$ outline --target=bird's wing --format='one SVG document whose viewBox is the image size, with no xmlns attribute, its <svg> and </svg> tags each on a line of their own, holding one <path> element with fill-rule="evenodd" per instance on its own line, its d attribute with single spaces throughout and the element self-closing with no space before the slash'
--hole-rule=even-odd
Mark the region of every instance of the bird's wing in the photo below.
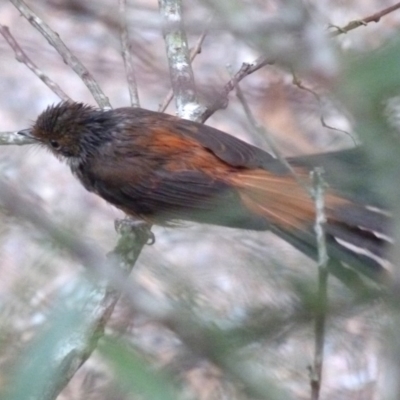
<svg viewBox="0 0 400 400">
<path fill-rule="evenodd" d="M 141 131 L 144 136 L 151 135 L 159 137 L 164 137 L 171 141 L 183 137 L 189 140 L 193 140 L 206 149 L 210 151 L 221 160 L 234 167 L 255 168 L 266 168 L 277 172 L 286 170 L 272 155 L 233 136 L 212 127 L 206 125 L 165 114 L 139 108 L 121 108 L 112 112 L 116 113 L 120 113 L 122 117 L 131 119 L 132 127 Z"/>
<path fill-rule="evenodd" d="M 153 169 L 147 164 L 146 156 L 142 161 L 136 157 L 114 158 L 106 157 L 91 167 L 93 177 L 92 182 L 96 192 L 106 200 L 131 215 L 135 215 L 153 223 L 162 224 L 172 220 L 188 220 L 219 225 L 261 230 L 267 229 L 267 222 L 247 210 L 243 205 L 239 195 L 229 183 L 223 179 L 221 173 L 214 176 L 209 170 L 205 171 L 195 165 L 190 165 L 174 158 Z"/>
<path fill-rule="evenodd" d="M 232 166 L 237 167 L 242 167 L 251 169 L 260 168 L 267 169 L 272 172 L 279 173 L 288 171 L 277 159 L 267 152 L 261 149 L 243 141 L 233 136 L 206 125 L 198 124 L 194 124 L 187 121 L 179 122 L 179 131 L 196 140 L 203 146 L 213 152 L 218 158 Z"/>
</svg>

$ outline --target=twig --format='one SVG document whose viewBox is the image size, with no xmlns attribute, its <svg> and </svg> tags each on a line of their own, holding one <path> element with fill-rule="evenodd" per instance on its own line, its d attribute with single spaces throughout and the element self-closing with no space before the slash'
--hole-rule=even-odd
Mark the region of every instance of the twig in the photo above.
<svg viewBox="0 0 400 400">
<path fill-rule="evenodd" d="M 201 53 L 201 48 L 205 38 L 207 34 L 207 30 L 204 30 L 194 47 L 191 49 L 190 54 L 190 61 L 193 62 L 197 55 Z M 158 111 L 160 112 L 164 112 L 170 103 L 173 98 L 174 94 L 173 90 L 171 88 L 170 90 L 160 105 Z"/>
<path fill-rule="evenodd" d="M 24 64 L 40 79 L 61 99 L 65 101 L 71 100 L 69 96 L 61 89 L 59 85 L 52 80 L 46 75 L 43 72 L 26 54 L 12 35 L 8 27 L 0 24 L 0 33 L 8 43 L 14 51 L 17 61 L 18 61 Z"/>
<path fill-rule="evenodd" d="M 183 24 L 182 7 L 182 0 L 159 0 L 159 7 L 163 20 L 163 33 L 165 42 L 171 80 L 172 89 L 174 94 L 177 113 L 180 117 L 188 119 L 195 120 L 200 108 L 196 96 L 196 91 L 194 77 L 190 62 L 190 58 L 186 34 Z"/>
<path fill-rule="evenodd" d="M 60 38 L 58 34 L 55 32 L 40 18 L 21 0 L 10 0 L 10 1 L 28 21 L 31 25 L 37 29 L 57 51 L 62 57 L 64 62 L 72 68 L 82 80 L 92 94 L 98 105 L 102 108 L 110 108 L 111 106 L 108 99 L 103 92 L 91 74 L 81 62 L 69 49 Z"/>
<path fill-rule="evenodd" d="M 300 89 L 312 94 L 317 101 L 319 109 L 320 109 L 320 121 L 322 126 L 328 129 L 332 130 L 336 132 L 342 133 L 350 137 L 356 147 L 357 143 L 355 139 L 350 132 L 332 126 L 326 123 L 325 118 L 323 113 L 323 109 L 322 100 L 319 94 L 315 91 L 308 87 L 304 85 L 302 81 L 300 80 L 292 69 L 291 71 L 292 73 L 292 83 Z"/>
<path fill-rule="evenodd" d="M 260 57 L 252 63 L 243 63 L 241 67 L 231 79 L 227 82 L 219 95 L 212 105 L 208 107 L 203 113 L 200 120 L 201 122 L 205 122 L 210 116 L 220 109 L 225 109 L 228 105 L 229 101 L 228 97 L 230 92 L 234 89 L 241 80 L 247 76 L 255 72 L 266 65 L 274 63 L 270 60 L 265 57 Z"/>
<path fill-rule="evenodd" d="M 126 5 L 126 0 L 119 0 L 120 27 L 121 43 L 122 51 L 122 55 L 124 63 L 130 98 L 131 106 L 135 107 L 139 107 L 140 105 L 136 80 L 130 45 L 128 28 L 127 24 Z"/>
<path fill-rule="evenodd" d="M 329 26 L 336 29 L 336 31 L 332 32 L 331 35 L 333 38 L 339 35 L 344 34 L 361 26 L 366 26 L 369 22 L 374 22 L 378 23 L 382 17 L 399 9 L 400 9 L 400 2 L 399 2 L 378 12 L 364 18 L 358 20 L 350 21 L 346 26 L 342 27 L 331 25 Z"/>
<path fill-rule="evenodd" d="M 324 195 L 326 184 L 322 176 L 323 172 L 321 168 L 315 168 L 311 174 L 314 185 L 314 197 L 316 214 L 315 221 L 315 229 L 318 253 L 318 292 L 316 300 L 315 333 L 315 338 L 314 361 L 310 372 L 311 394 L 311 400 L 318 400 L 319 398 L 322 381 L 322 375 L 324 348 L 325 332 L 325 326 L 327 307 L 327 294 L 328 270 L 328 258 L 324 225 L 326 223 Z"/>
<path fill-rule="evenodd" d="M 35 141 L 32 139 L 30 139 L 21 135 L 16 131 L 17 132 L 0 132 L 0 145 L 24 145 L 35 144 Z"/>
<path fill-rule="evenodd" d="M 285 167 L 290 173 L 294 178 L 299 185 L 311 196 L 313 195 L 311 190 L 308 185 L 296 172 L 281 153 L 275 143 L 271 136 L 261 124 L 256 120 L 240 87 L 239 83 L 236 83 L 236 94 L 252 127 L 257 134 L 257 140 L 261 139 L 267 143 L 271 150 L 273 154 Z"/>
<path fill-rule="evenodd" d="M 204 122 L 219 109 L 225 109 L 228 105 L 229 101 L 228 96 L 231 91 L 235 88 L 236 84 L 249 75 L 266 65 L 274 63 L 272 60 L 268 61 L 265 57 L 261 57 L 252 63 L 243 63 L 242 67 L 239 70 L 224 87 L 219 95 L 212 105 L 206 108 L 199 120 L 200 122 Z M 400 3 L 398 3 L 381 11 L 365 18 L 364 19 L 351 22 L 343 28 L 335 27 L 338 30 L 330 35 L 335 36 L 345 33 L 362 25 L 364 25 L 370 22 L 378 22 L 380 18 L 400 8 Z M 348 132 L 329 126 L 325 121 L 323 115 L 321 115 L 321 122 L 324 127 L 334 130 L 349 134 Z M 314 95 L 316 94 L 311 91 Z"/>
</svg>

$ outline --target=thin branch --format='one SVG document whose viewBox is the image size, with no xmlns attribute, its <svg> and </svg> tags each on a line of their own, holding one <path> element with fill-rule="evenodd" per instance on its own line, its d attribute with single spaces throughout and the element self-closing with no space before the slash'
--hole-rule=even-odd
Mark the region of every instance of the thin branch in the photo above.
<svg viewBox="0 0 400 400">
<path fill-rule="evenodd" d="M 46 75 L 43 72 L 26 54 L 12 35 L 8 27 L 0 24 L 0 33 L 8 43 L 13 50 L 15 54 L 16 60 L 24 64 L 47 86 L 63 101 L 71 101 L 70 97 L 61 89 L 59 85 L 52 80 Z"/>
<path fill-rule="evenodd" d="M 16 131 L 14 132 L 0 132 L 0 145 L 24 145 L 35 144 L 34 140 L 23 136 Z"/>
<path fill-rule="evenodd" d="M 177 113 L 180 117 L 193 120 L 196 120 L 201 108 L 197 101 L 194 77 L 191 65 L 188 44 L 183 22 L 182 9 L 182 0 L 159 0 L 159 7 L 163 20 L 163 33 L 165 42 L 171 80 L 172 89 L 174 94 Z"/>
<path fill-rule="evenodd" d="M 256 134 L 255 137 L 260 138 L 268 145 L 271 150 L 273 154 L 279 161 L 290 173 L 299 185 L 311 196 L 313 195 L 311 190 L 308 185 L 296 172 L 279 150 L 270 134 L 266 130 L 256 119 L 253 114 L 243 93 L 240 87 L 239 83 L 236 83 L 236 94 L 243 108 L 247 118 L 251 126 Z"/>
<path fill-rule="evenodd" d="M 273 63 L 273 61 L 268 61 L 265 57 L 261 57 L 251 64 L 244 63 L 240 69 L 225 86 L 213 104 L 206 109 L 200 119 L 200 122 L 205 122 L 212 114 L 221 109 L 225 109 L 228 105 L 229 101 L 228 96 L 231 91 L 235 88 L 236 84 L 249 75 L 266 65 Z M 370 22 L 378 22 L 380 18 L 400 8 L 400 3 L 398 3 L 381 11 L 365 18 L 364 19 L 351 22 L 343 28 L 335 27 L 338 30 L 330 35 L 335 36 L 345 33 L 362 25 L 366 25 Z M 329 129 L 336 130 L 348 134 L 349 133 L 327 125 L 324 119 L 323 115 L 321 115 L 321 122 L 323 126 Z M 317 98 L 319 100 L 318 95 Z"/>
<path fill-rule="evenodd" d="M 318 292 L 316 300 L 315 333 L 315 338 L 314 361 L 310 371 L 311 395 L 311 400 L 318 400 L 320 397 L 320 391 L 322 384 L 322 374 L 324 350 L 326 315 L 328 298 L 327 298 L 328 268 L 328 258 L 324 225 L 326 223 L 324 195 L 326 184 L 322 176 L 323 172 L 321 168 L 317 168 L 311 173 L 314 184 L 314 197 L 316 214 L 315 221 L 315 230 L 317 242 L 318 256 Z"/>
<path fill-rule="evenodd" d="M 128 87 L 130 98 L 131 106 L 135 107 L 139 107 L 140 105 L 136 79 L 133 62 L 130 43 L 129 38 L 129 33 L 128 29 L 127 22 L 126 0 L 119 0 L 120 27 L 122 53 L 128 85 Z"/>
<path fill-rule="evenodd" d="M 201 53 L 201 48 L 205 38 L 208 32 L 206 28 L 202 33 L 194 47 L 191 49 L 190 54 L 190 61 L 193 62 L 197 55 Z M 170 90 L 160 105 L 158 111 L 160 112 L 164 112 L 170 103 L 174 96 L 174 92 L 171 88 Z"/>
<path fill-rule="evenodd" d="M 231 91 L 236 87 L 239 82 L 247 76 L 255 72 L 260 69 L 266 65 L 274 63 L 270 60 L 265 57 L 260 57 L 252 63 L 243 63 L 240 69 L 232 77 L 225 85 L 221 92 L 217 97 L 213 104 L 206 109 L 203 113 L 200 120 L 201 122 L 205 122 L 210 116 L 220 109 L 224 109 L 228 106 L 229 100 L 228 96 Z"/>
<path fill-rule="evenodd" d="M 336 132 L 342 133 L 350 137 L 356 147 L 357 143 L 355 139 L 351 133 L 345 130 L 340 129 L 332 126 L 326 123 L 323 111 L 323 107 L 321 98 L 319 94 L 317 92 L 310 88 L 304 85 L 302 81 L 300 80 L 292 69 L 291 71 L 292 73 L 292 83 L 300 89 L 309 93 L 314 96 L 315 99 L 317 100 L 318 106 L 320 110 L 320 120 L 322 127 L 332 130 Z"/>
<path fill-rule="evenodd" d="M 103 92 L 91 74 L 81 62 L 69 49 L 60 38 L 58 34 L 54 31 L 26 5 L 24 1 L 20 0 L 10 0 L 10 1 L 28 21 L 34 28 L 38 30 L 57 51 L 62 57 L 64 62 L 73 69 L 82 80 L 89 90 L 98 104 L 102 108 L 110 108 L 111 106 L 108 99 Z"/>
<path fill-rule="evenodd" d="M 400 2 L 397 3 L 378 12 L 364 18 L 358 20 L 350 21 L 346 26 L 342 27 L 331 25 L 330 27 L 337 29 L 333 32 L 331 34 L 332 38 L 339 35 L 344 34 L 361 26 L 365 26 L 372 22 L 378 23 L 381 18 L 399 9 L 400 9 Z"/>
</svg>

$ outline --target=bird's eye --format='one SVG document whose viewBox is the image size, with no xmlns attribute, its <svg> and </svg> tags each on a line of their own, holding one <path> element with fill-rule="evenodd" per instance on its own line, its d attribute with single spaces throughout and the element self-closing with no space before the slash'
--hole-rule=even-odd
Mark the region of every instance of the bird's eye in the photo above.
<svg viewBox="0 0 400 400">
<path fill-rule="evenodd" d="M 56 150 L 60 149 L 61 146 L 60 146 L 59 142 L 54 140 L 50 140 L 49 142 L 52 148 Z"/>
</svg>

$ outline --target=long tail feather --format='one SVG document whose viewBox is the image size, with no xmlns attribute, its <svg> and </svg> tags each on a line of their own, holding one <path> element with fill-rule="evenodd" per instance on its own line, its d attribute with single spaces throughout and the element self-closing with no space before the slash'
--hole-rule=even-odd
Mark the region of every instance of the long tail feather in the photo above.
<svg viewBox="0 0 400 400">
<path fill-rule="evenodd" d="M 243 206 L 254 215 L 257 215 L 267 221 L 272 231 L 311 257 L 317 258 L 317 251 L 314 231 L 315 215 L 315 204 L 306 188 L 301 186 L 295 178 L 289 174 L 276 175 L 265 170 L 260 169 L 247 172 L 243 171 L 231 178 L 232 182 L 238 190 Z M 356 204 L 342 197 L 332 189 L 328 189 L 325 198 L 325 208 L 327 220 L 325 229 L 329 255 L 343 263 L 361 268 L 362 272 L 379 279 L 386 275 L 386 268 L 389 264 L 385 259 L 386 250 L 391 241 L 389 235 L 390 217 L 378 209 Z M 301 178 L 304 182 L 309 182 L 308 169 L 298 169 Z"/>
</svg>

